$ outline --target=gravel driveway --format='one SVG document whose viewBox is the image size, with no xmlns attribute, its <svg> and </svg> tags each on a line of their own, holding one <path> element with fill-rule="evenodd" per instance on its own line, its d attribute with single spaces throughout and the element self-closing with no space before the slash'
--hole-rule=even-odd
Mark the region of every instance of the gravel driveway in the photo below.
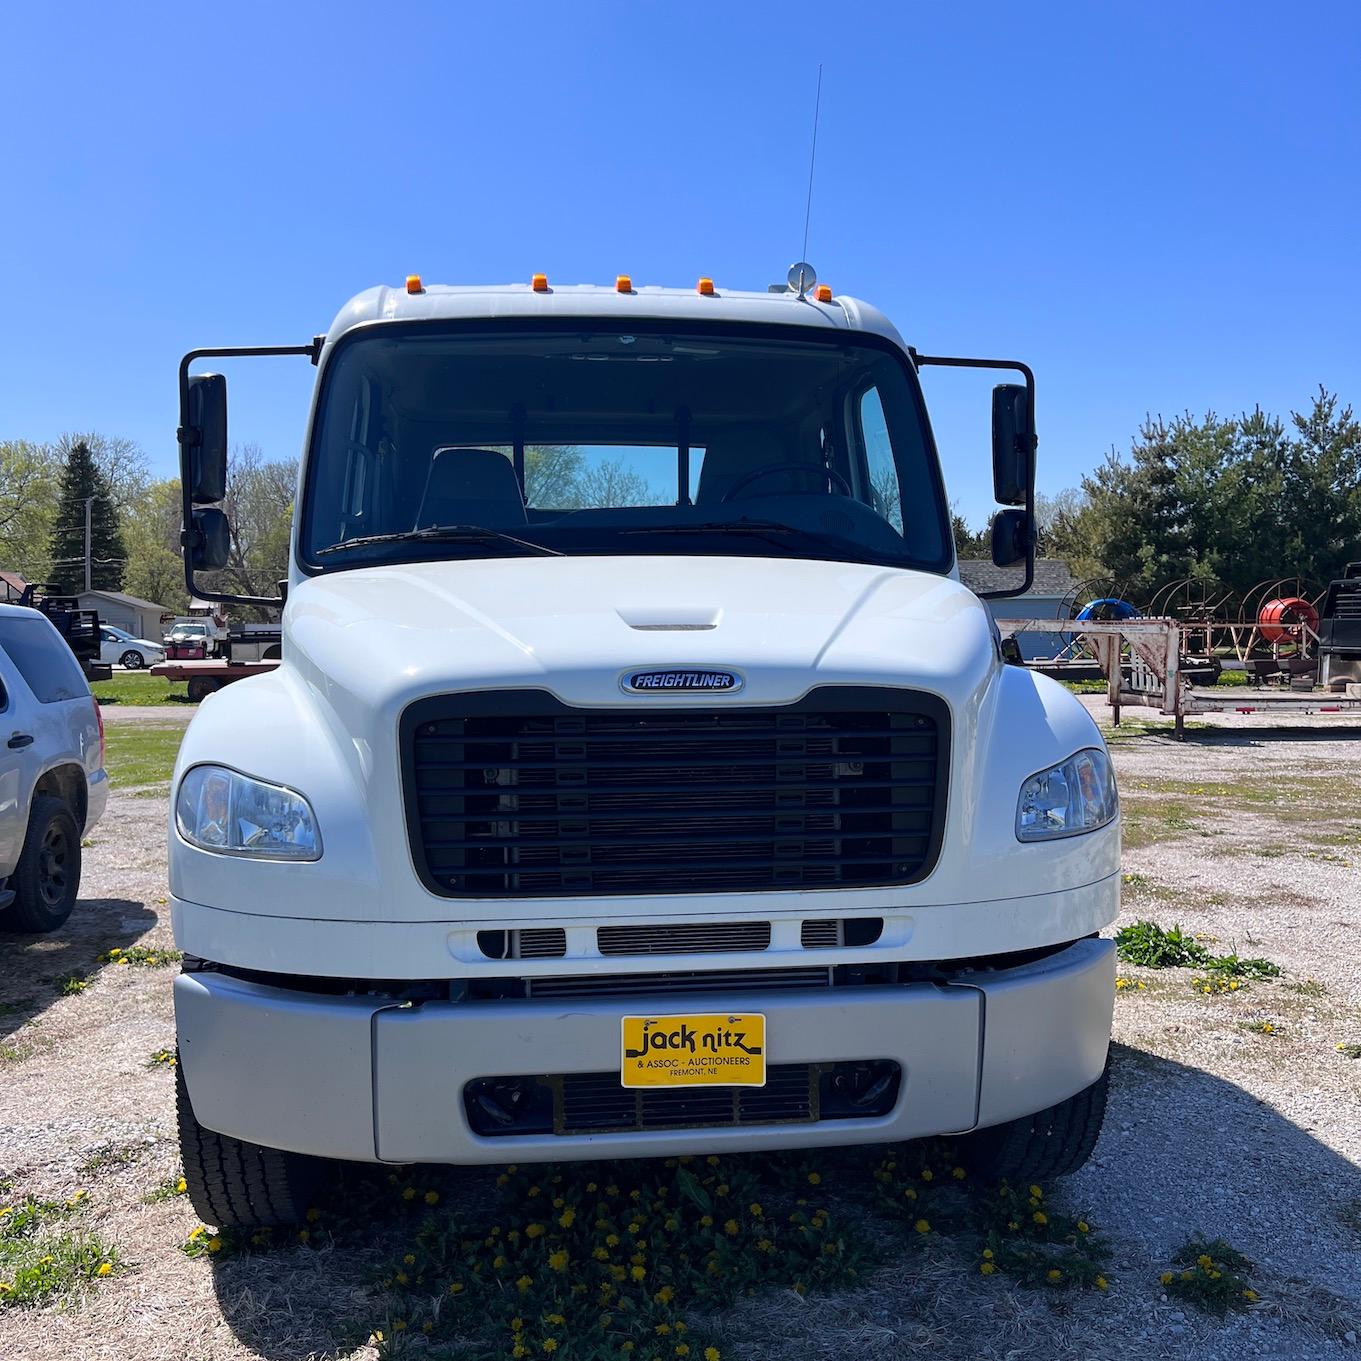
<svg viewBox="0 0 1361 1361">
<path fill-rule="evenodd" d="M 718 1322 L 725 1361 L 804 1357 L 1134 1357 L 1279 1358 L 1361 1353 L 1361 1065 L 1336 1049 L 1361 1037 L 1361 723 L 1320 721 L 1277 733 L 1228 719 L 1180 744 L 1139 724 L 1152 716 L 1127 709 L 1127 730 L 1113 740 L 1128 830 L 1125 922 L 1146 917 L 1216 939 L 1215 949 L 1274 959 L 1285 975 L 1226 996 L 1194 992 L 1188 971 L 1120 970 L 1132 983 L 1117 995 L 1112 1106 L 1094 1162 L 1053 1192 L 1054 1203 L 1089 1217 L 1114 1243 L 1108 1293 L 1056 1295 L 985 1277 L 946 1240 L 892 1259 L 851 1295 L 802 1297 L 786 1290 L 755 1296 Z M 68 927 L 51 938 L 6 938 L 0 944 L 0 1169 L 9 1197 L 89 1195 L 85 1221 L 121 1248 L 123 1266 L 62 1307 L 0 1309 L 0 1358 L 303 1358 L 377 1355 L 353 1330 L 371 1306 L 375 1268 L 392 1251 L 399 1228 L 379 1216 L 366 1232 L 323 1249 L 295 1246 L 229 1260 L 191 1259 L 179 1250 L 197 1223 L 183 1195 L 147 1196 L 174 1184 L 173 1071 L 149 1060 L 173 1041 L 169 968 L 100 966 L 95 957 L 136 944 L 168 947 L 163 801 L 117 790 L 86 854 L 85 897 Z M 1167 1299 L 1158 1281 L 1171 1253 L 1195 1231 L 1224 1238 L 1259 1264 L 1261 1304 L 1222 1323 Z M 88 974 L 85 990 L 62 996 L 55 980 Z M 147 711 L 105 712 L 109 723 L 147 721 Z M 1270 1035 L 1245 1027 L 1270 1020 Z"/>
</svg>

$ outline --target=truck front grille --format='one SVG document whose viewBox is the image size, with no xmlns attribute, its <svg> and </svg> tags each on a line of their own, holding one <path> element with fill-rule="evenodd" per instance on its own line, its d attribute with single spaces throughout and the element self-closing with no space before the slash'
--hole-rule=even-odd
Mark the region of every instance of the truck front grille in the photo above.
<svg viewBox="0 0 1361 1361">
<path fill-rule="evenodd" d="M 634 708 L 590 710 L 567 707 L 546 693 L 521 691 L 444 696 L 415 702 L 403 713 L 401 733 L 408 828 L 415 863 L 426 886 L 442 896 L 505 898 L 842 888 L 915 882 L 929 874 L 938 851 L 944 815 L 949 728 L 945 705 L 931 696 L 897 690 L 826 687 L 793 706 L 654 709 L 645 699 Z"/>
</svg>

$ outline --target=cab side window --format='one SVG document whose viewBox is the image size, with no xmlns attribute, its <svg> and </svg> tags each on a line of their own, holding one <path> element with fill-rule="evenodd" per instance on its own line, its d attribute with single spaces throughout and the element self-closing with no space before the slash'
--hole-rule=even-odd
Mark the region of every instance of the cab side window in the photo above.
<svg viewBox="0 0 1361 1361">
<path fill-rule="evenodd" d="M 31 620 L 12 617 L 0 618 L 0 645 L 39 703 L 49 703 L 85 697 L 90 691 L 74 655 L 47 619 L 35 615 Z"/>
</svg>

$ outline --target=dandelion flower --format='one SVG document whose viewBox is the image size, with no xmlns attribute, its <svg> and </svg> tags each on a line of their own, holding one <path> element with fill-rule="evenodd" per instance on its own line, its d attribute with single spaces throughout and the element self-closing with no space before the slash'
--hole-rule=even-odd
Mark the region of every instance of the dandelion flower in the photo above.
<svg viewBox="0 0 1361 1361">
<path fill-rule="evenodd" d="M 1174 1274 L 1170 1271 L 1164 1271 L 1160 1277 L 1161 1284 L 1165 1286 L 1170 1284 L 1174 1278 Z"/>
<path fill-rule="evenodd" d="M 101 1277 L 108 1276 L 113 1270 L 111 1262 L 107 1261 L 102 1261 L 96 1269 L 96 1274 Z"/>
<path fill-rule="evenodd" d="M 990 1261 L 985 1261 L 980 1264 L 980 1270 L 981 1274 L 988 1275 L 994 1274 L 996 1268 L 994 1263 Z"/>
<path fill-rule="evenodd" d="M 548 1264 L 551 1269 L 558 1272 L 565 1272 L 569 1261 L 569 1254 L 566 1249 L 561 1249 L 550 1254 L 548 1260 Z"/>
<path fill-rule="evenodd" d="M 704 1361 L 720 1361 L 720 1352 L 718 1347 L 710 1346 L 705 1349 L 704 1356 Z"/>
<path fill-rule="evenodd" d="M 523 1294 L 528 1291 L 533 1284 L 532 1278 L 527 1275 L 522 1275 L 516 1282 L 517 1289 Z"/>
<path fill-rule="evenodd" d="M 569 1207 L 563 1211 L 558 1220 L 559 1225 L 564 1229 L 570 1229 L 575 1221 L 576 1213 L 573 1208 Z"/>
<path fill-rule="evenodd" d="M 920 1218 L 915 1221 L 914 1228 L 917 1233 L 922 1234 L 927 1234 L 930 1230 L 930 1226 L 929 1221 L 924 1218 Z"/>
<path fill-rule="evenodd" d="M 934 1175 L 930 1168 L 924 1168 L 921 1173 L 921 1179 L 926 1182 L 932 1182 Z"/>
<path fill-rule="evenodd" d="M 1090 1225 L 1084 1220 L 1079 1220 L 1077 1223 L 1077 1227 L 1080 1233 L 1086 1234 L 1090 1232 Z"/>
<path fill-rule="evenodd" d="M 822 1179 L 820 1173 L 815 1171 L 809 1173 L 807 1177 L 809 1184 L 816 1185 L 820 1184 Z"/>
<path fill-rule="evenodd" d="M 636 1265 L 631 1268 L 630 1273 L 633 1280 L 637 1281 L 641 1281 L 645 1278 L 646 1272 L 644 1267 L 640 1265 Z"/>
<path fill-rule="evenodd" d="M 1104 1275 L 1097 1274 L 1094 1283 L 1099 1291 L 1106 1291 L 1108 1287 L 1108 1282 Z"/>
<path fill-rule="evenodd" d="M 541 1236 L 545 1231 L 544 1224 L 537 1222 L 531 1222 L 525 1229 L 526 1236 L 531 1239 L 536 1239 Z"/>
<path fill-rule="evenodd" d="M 738 1222 L 734 1219 L 728 1219 L 723 1226 L 725 1231 L 729 1236 L 733 1236 L 737 1234 L 739 1230 Z"/>
<path fill-rule="evenodd" d="M 414 1187 L 408 1186 L 402 1190 L 402 1199 L 409 1202 L 415 1198 L 416 1192 Z"/>
<path fill-rule="evenodd" d="M 220 1251 L 222 1247 L 222 1241 L 220 1237 L 214 1236 L 208 1240 L 207 1249 L 209 1252 L 214 1254 Z"/>
<path fill-rule="evenodd" d="M 674 1295 L 674 1290 L 672 1286 L 667 1285 L 654 1294 L 654 1299 L 663 1304 L 669 1303 Z"/>
<path fill-rule="evenodd" d="M 438 1192 L 432 1189 L 427 1191 L 424 1196 L 424 1200 L 427 1205 L 433 1206 L 437 1204 L 440 1198 Z"/>
<path fill-rule="evenodd" d="M 967 1175 L 965 1168 L 958 1166 L 952 1170 L 952 1177 L 957 1180 L 964 1180 Z"/>
<path fill-rule="evenodd" d="M 1063 1272 L 1056 1268 L 1051 1268 L 1047 1273 L 1047 1279 L 1052 1283 L 1056 1283 L 1062 1279 Z"/>
<path fill-rule="evenodd" d="M 177 1181 L 175 1187 L 176 1194 L 184 1194 L 188 1186 L 184 1177 L 180 1177 Z"/>
<path fill-rule="evenodd" d="M 1037 1185 L 1032 1184 L 1029 1188 L 1029 1192 L 1031 1196 L 1038 1200 L 1043 1199 L 1043 1189 Z"/>
<path fill-rule="evenodd" d="M 1043 1210 L 1036 1210 L 1032 1216 L 1033 1222 L 1042 1226 L 1048 1224 L 1047 1216 Z"/>
<path fill-rule="evenodd" d="M 550 1354 L 556 1351 L 559 1345 L 557 1339 L 550 1337 L 544 1339 L 542 1346 L 543 1351 Z"/>
<path fill-rule="evenodd" d="M 983 1259 L 991 1261 L 994 1257 L 994 1251 L 990 1248 L 985 1248 L 983 1251 Z"/>
</svg>

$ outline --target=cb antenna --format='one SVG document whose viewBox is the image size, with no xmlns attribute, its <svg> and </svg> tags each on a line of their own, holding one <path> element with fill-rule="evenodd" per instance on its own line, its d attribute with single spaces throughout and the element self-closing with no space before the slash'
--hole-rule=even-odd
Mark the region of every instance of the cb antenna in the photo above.
<svg viewBox="0 0 1361 1361">
<path fill-rule="evenodd" d="M 806 259 L 814 180 L 817 138 L 820 108 L 820 96 L 823 66 L 820 62 L 818 69 L 810 160 L 803 240 L 801 259 Z"/>
<path fill-rule="evenodd" d="M 788 287 L 796 292 L 801 301 L 817 282 L 816 273 L 806 259 L 813 190 L 822 75 L 822 65 L 819 63 L 808 180 L 802 252 L 800 260 L 791 266 L 787 275 Z M 783 290 L 777 285 L 772 287 L 776 291 Z"/>
</svg>

